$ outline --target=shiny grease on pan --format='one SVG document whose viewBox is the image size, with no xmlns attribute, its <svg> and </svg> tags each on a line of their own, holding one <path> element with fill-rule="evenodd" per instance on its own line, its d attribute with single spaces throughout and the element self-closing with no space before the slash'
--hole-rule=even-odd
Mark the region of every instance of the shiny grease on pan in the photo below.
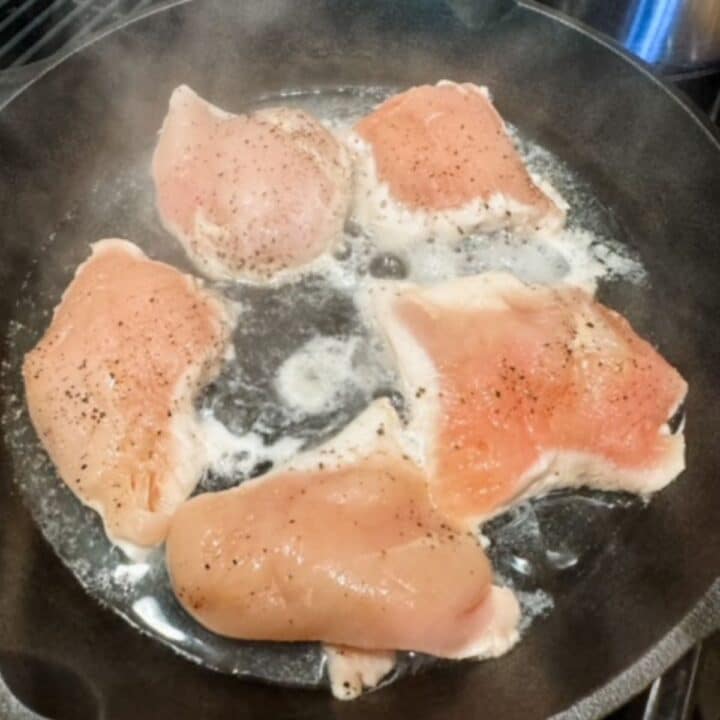
<svg viewBox="0 0 720 720">
<path fill-rule="evenodd" d="M 518 135 L 517 140 L 531 169 L 548 179 L 570 204 L 568 228 L 551 244 L 540 245 L 502 233 L 467 238 L 455 247 L 427 240 L 401 252 L 379 253 L 353 222 L 347 224 L 345 239 L 333 256 L 281 287 L 218 283 L 212 285 L 241 306 L 235 337 L 236 357 L 204 394 L 199 403 L 208 433 L 218 438 L 221 452 L 196 492 L 228 487 L 264 472 L 299 449 L 314 446 L 346 425 L 373 397 L 388 396 L 402 413 L 403 401 L 380 339 L 368 333 L 352 300 L 355 291 L 367 277 L 406 278 L 423 283 L 491 270 L 509 270 L 526 281 L 549 282 L 570 278 L 583 282 L 604 278 L 624 283 L 640 294 L 645 277 L 641 265 L 617 242 L 619 229 L 581 181 L 554 156 Z M 47 242 L 46 264 L 39 263 L 27 280 L 10 331 L 8 361 L 2 369 L 2 388 L 6 403 L 3 421 L 19 487 L 42 532 L 88 592 L 137 627 L 196 662 L 222 671 L 292 686 L 313 687 L 327 684 L 321 647 L 315 644 L 274 644 L 228 640 L 201 628 L 184 613 L 171 593 L 161 550 L 155 550 L 142 562 L 132 562 L 110 544 L 95 513 L 81 505 L 57 478 L 33 431 L 24 404 L 19 370 L 24 353 L 37 341 L 76 266 L 87 256 L 88 244 L 98 238 L 73 235 L 76 209 L 72 209 Z M 515 508 L 485 526 L 484 533 L 493 541 L 489 551 L 498 576 L 516 591 L 524 609 L 523 628 L 552 607 L 552 597 L 590 569 L 611 526 L 617 534 L 643 502 L 638 499 L 583 491 L 549 496 Z M 149 176 L 149 155 L 154 138 L 148 137 L 148 158 L 132 159 L 113 182 L 88 200 L 98 211 L 135 213 L 149 233 L 132 238 L 151 256 L 188 267 L 171 240 L 158 228 Z M 308 110 L 336 129 L 349 125 L 394 91 L 387 88 L 345 88 L 319 91 L 294 91 L 258 99 L 257 108 L 281 104 Z M 406 652 L 388 681 L 435 660 Z M 319 390 L 323 401 L 307 405 L 299 389 Z M 313 372 L 318 365 L 334 368 L 328 375 Z"/>
</svg>

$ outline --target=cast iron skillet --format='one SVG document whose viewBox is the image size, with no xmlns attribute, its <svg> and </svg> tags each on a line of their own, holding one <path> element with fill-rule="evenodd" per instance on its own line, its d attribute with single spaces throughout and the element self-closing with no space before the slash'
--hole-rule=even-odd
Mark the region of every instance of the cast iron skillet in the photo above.
<svg viewBox="0 0 720 720">
<path fill-rule="evenodd" d="M 27 88 L 0 113 L 0 318 L 5 330 L 14 317 L 16 297 L 36 289 L 38 276 L 54 271 L 42 241 L 55 232 L 53 248 L 78 247 L 105 235 L 138 238 L 141 227 L 131 206 L 109 218 L 93 200 L 99 188 L 112 186 L 114 169 L 147 156 L 173 86 L 185 81 L 219 104 L 239 109 L 244 99 L 291 87 L 364 84 L 410 85 L 448 77 L 490 85 L 501 112 L 531 138 L 551 149 L 583 176 L 616 217 L 620 234 L 639 252 L 651 282 L 640 290 L 619 284 L 602 287 L 603 300 L 625 312 L 640 331 L 651 338 L 691 382 L 687 407 L 688 471 L 649 506 L 606 534 L 606 546 L 589 569 L 555 588 L 555 612 L 535 625 L 519 647 L 498 661 L 440 667 L 343 705 L 325 694 L 252 684 L 198 668 L 138 632 L 86 595 L 43 540 L 20 500 L 9 455 L 3 447 L 0 483 L 0 665 L 7 680 L 47 716 L 120 720 L 179 718 L 470 718 L 597 717 L 619 705 L 669 664 L 698 637 L 712 629 L 720 616 L 716 579 L 720 574 L 720 494 L 718 490 L 720 401 L 720 145 L 712 130 L 669 90 L 614 47 L 532 5 L 501 7 L 491 21 L 473 14 L 473 2 L 378 3 L 360 0 L 274 0 L 260 3 L 208 2 L 177 6 L 144 17 L 69 57 Z"/>
</svg>

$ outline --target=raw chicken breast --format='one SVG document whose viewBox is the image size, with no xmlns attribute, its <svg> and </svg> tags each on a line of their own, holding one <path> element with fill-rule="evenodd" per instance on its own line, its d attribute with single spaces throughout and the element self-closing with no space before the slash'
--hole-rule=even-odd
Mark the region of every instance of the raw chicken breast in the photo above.
<svg viewBox="0 0 720 720">
<path fill-rule="evenodd" d="M 287 467 L 227 491 L 195 496 L 174 515 L 166 544 L 167 562 L 173 587 L 182 605 L 205 627 L 217 633 L 236 638 L 277 641 L 319 641 L 373 650 L 417 650 L 447 657 L 485 656 L 501 654 L 517 640 L 518 605 L 510 590 L 493 586 L 490 565 L 474 535 L 453 529 L 429 502 L 425 475 L 401 449 L 398 418 L 387 400 L 378 400 L 338 436 L 316 450 L 300 455 Z"/>
<path fill-rule="evenodd" d="M 566 205 L 553 189 L 532 178 L 515 148 L 502 119 L 491 102 L 487 89 L 468 83 L 460 84 L 444 81 L 434 86 L 419 86 L 390 98 L 358 123 L 349 142 L 356 155 L 356 188 L 353 213 L 356 220 L 371 231 L 382 243 L 393 245 L 430 237 L 445 240 L 456 240 L 469 233 L 509 228 L 531 231 L 560 228 L 563 224 Z"/>
<path fill-rule="evenodd" d="M 432 499 L 443 513 L 469 527 L 496 514 L 516 500 L 556 487 L 582 485 L 647 494 L 662 488 L 684 469 L 684 439 L 681 433 L 671 434 L 668 421 L 683 401 L 687 388 L 685 381 L 621 316 L 598 303 L 585 291 L 568 286 L 546 287 L 525 285 L 507 274 L 490 274 L 453 281 L 430 288 L 386 288 L 375 296 L 377 316 L 390 340 L 412 404 L 412 427 L 421 438 L 432 481 Z"/>
<path fill-rule="evenodd" d="M 166 228 L 176 236 L 201 271 L 216 279 L 266 279 L 279 272 L 300 267 L 326 252 L 341 234 L 351 197 L 351 162 L 345 147 L 315 119 L 301 110 L 280 107 L 238 116 L 226 113 L 206 102 L 184 85 L 174 90 L 152 162 L 158 211 Z"/>
<path fill-rule="evenodd" d="M 149 260 L 137 246 L 122 240 L 104 240 L 92 245 L 92 256 L 79 267 L 42 339 L 26 357 L 23 368 L 28 408 L 38 435 L 62 478 L 79 499 L 101 514 L 109 538 L 127 549 L 151 546 L 163 542 L 171 515 L 192 491 L 204 470 L 203 446 L 198 438 L 193 407 L 194 393 L 217 373 L 226 352 L 232 319 L 225 306 L 192 278 L 167 265 Z"/>
</svg>

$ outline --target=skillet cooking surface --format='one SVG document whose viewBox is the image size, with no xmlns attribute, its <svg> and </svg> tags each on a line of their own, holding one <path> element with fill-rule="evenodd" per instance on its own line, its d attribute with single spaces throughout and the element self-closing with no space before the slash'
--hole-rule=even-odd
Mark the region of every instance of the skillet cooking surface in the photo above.
<svg viewBox="0 0 720 720">
<path fill-rule="evenodd" d="M 557 581 L 554 613 L 535 624 L 517 650 L 498 661 L 439 668 L 343 706 L 321 694 L 253 686 L 199 669 L 137 633 L 85 595 L 34 528 L 10 478 L 24 479 L 5 449 L 0 507 L 0 611 L 0 651 L 30 654 L 64 666 L 87 680 L 110 718 L 195 716 L 222 717 L 228 712 L 255 717 L 393 716 L 447 717 L 543 717 L 565 709 L 636 662 L 694 607 L 720 572 L 720 512 L 714 474 L 719 460 L 713 430 L 717 425 L 718 295 L 714 289 L 720 261 L 710 242 L 720 235 L 718 145 L 707 129 L 659 85 L 626 60 L 572 28 L 531 9 L 517 8 L 489 31 L 468 26 L 462 7 L 417 2 L 380 10 L 372 3 L 316 2 L 301 4 L 274 2 L 240 10 L 219 4 L 189 5 L 154 14 L 75 55 L 39 80 L 0 114 L 0 234 L 4 247 L 2 323 L 20 320 L 15 299 L 54 289 L 53 305 L 69 277 L 68 269 L 86 255 L 87 243 L 103 236 L 126 236 L 155 251 L 148 212 L 138 210 L 132 191 L 111 205 L 103 200 L 130 163 L 145 163 L 172 87 L 184 81 L 226 107 L 240 108 L 247 99 L 289 88 L 355 85 L 410 85 L 448 77 L 490 85 L 501 112 L 527 136 L 551 150 L 590 183 L 596 196 L 614 212 L 621 236 L 640 254 L 651 281 L 641 286 L 615 282 L 602 287 L 601 298 L 624 313 L 689 378 L 688 471 L 646 509 L 623 512 L 608 529 L 603 550 L 579 573 Z M 627 682 L 616 695 L 585 709 L 595 715 L 633 690 Z M 669 663 L 692 638 L 683 638 L 661 651 L 658 662 Z M 640 683 L 662 669 L 650 663 L 637 669 L 632 682 Z M 179 263 L 166 238 L 156 255 Z M 45 315 L 32 330 L 37 336 L 48 322 Z"/>
</svg>

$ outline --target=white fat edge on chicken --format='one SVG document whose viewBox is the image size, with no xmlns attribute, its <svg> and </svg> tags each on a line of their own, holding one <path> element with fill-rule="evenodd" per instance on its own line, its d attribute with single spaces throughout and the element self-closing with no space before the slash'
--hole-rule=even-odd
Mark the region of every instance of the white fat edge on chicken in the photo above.
<svg viewBox="0 0 720 720">
<path fill-rule="evenodd" d="M 546 450 L 519 482 L 522 491 L 505 504 L 499 507 L 490 515 L 478 516 L 472 519 L 473 525 L 480 525 L 524 501 L 543 496 L 557 489 L 573 489 L 586 488 L 610 492 L 628 492 L 646 500 L 676 479 L 685 468 L 685 441 L 681 430 L 672 436 L 671 446 L 662 463 L 650 469 L 634 469 L 620 468 L 598 455 L 571 450 Z"/>
<path fill-rule="evenodd" d="M 433 471 L 433 440 L 440 410 L 439 383 L 438 373 L 431 358 L 404 323 L 395 314 L 393 304 L 404 292 L 417 291 L 420 299 L 436 306 L 477 310 L 503 310 L 511 307 L 503 296 L 504 292 L 516 298 L 520 293 L 528 300 L 536 293 L 546 294 L 547 288 L 528 286 L 507 273 L 489 273 L 428 287 L 419 287 L 410 283 L 374 283 L 365 291 L 360 306 L 371 327 L 383 334 L 393 351 L 406 395 L 410 402 L 410 417 L 408 429 L 415 439 L 411 446 L 419 451 L 420 462 Z M 558 488 L 588 488 L 607 491 L 625 491 L 646 498 L 665 487 L 685 469 L 685 443 L 682 425 L 672 436 L 667 422 L 659 429 L 662 435 L 671 436 L 671 444 L 663 462 L 652 468 L 629 469 L 620 467 L 597 455 L 574 450 L 547 448 L 520 481 L 521 492 L 489 515 L 481 515 L 468 519 L 467 529 L 480 532 L 483 523 L 501 514 L 520 502 L 544 495 Z M 681 397 L 671 412 L 671 417 L 683 402 Z M 486 537 L 480 534 L 481 542 L 487 543 Z"/>
<path fill-rule="evenodd" d="M 334 697 L 340 700 L 352 700 L 361 695 L 363 691 L 375 688 L 394 668 L 397 660 L 396 653 L 391 651 L 371 651 L 342 646 L 324 645 L 326 667 L 331 690 Z"/>
<path fill-rule="evenodd" d="M 404 292 L 416 287 L 413 283 L 399 282 L 370 282 L 356 296 L 357 305 L 364 320 L 370 329 L 382 337 L 389 347 L 393 361 L 399 371 L 401 389 L 409 402 L 410 416 L 405 432 L 407 453 L 422 467 L 433 473 L 431 443 L 435 428 L 439 420 L 439 394 L 440 390 L 437 373 L 432 359 L 414 338 L 410 330 L 396 318 L 392 305 Z M 398 348 L 404 348 L 402 359 L 399 354 Z"/>
<path fill-rule="evenodd" d="M 202 102 L 212 115 L 221 120 L 233 119 L 234 115 L 218 106 L 217 106 L 201 97 L 189 86 L 185 84 L 181 84 L 175 88 L 170 97 L 169 106 L 171 110 L 182 110 L 182 104 L 188 101 Z M 158 133 L 159 135 L 164 128 L 164 122 L 163 125 Z"/>
<path fill-rule="evenodd" d="M 79 498 L 82 503 L 97 513 L 101 520 L 105 534 L 110 542 L 122 551 L 128 559 L 134 563 L 140 563 L 145 562 L 150 554 L 156 548 L 153 546 L 142 546 L 127 540 L 118 537 L 113 533 L 112 528 L 108 525 L 105 514 L 105 508 L 104 504 L 90 499 Z M 147 512 L 138 510 L 138 513 Z"/>
<path fill-rule="evenodd" d="M 213 459 L 213 443 L 208 441 L 207 425 L 193 406 L 194 397 L 201 388 L 217 376 L 224 364 L 235 358 L 235 349 L 230 341 L 232 330 L 236 324 L 240 310 L 239 305 L 218 300 L 225 313 L 227 343 L 223 354 L 212 366 L 205 368 L 199 378 L 194 376 L 188 371 L 176 389 L 173 407 L 180 408 L 181 412 L 173 412 L 171 429 L 179 450 L 180 459 L 176 464 L 180 481 L 172 486 L 180 492 L 171 500 L 174 508 L 192 493 L 203 474 Z"/>
<path fill-rule="evenodd" d="M 493 585 L 490 590 L 490 597 L 485 601 L 491 603 L 491 611 L 492 618 L 489 625 L 485 627 L 479 637 L 470 639 L 467 644 L 456 653 L 452 659 L 470 659 L 481 660 L 499 657 L 512 648 L 520 639 L 519 627 L 521 619 L 521 608 L 515 593 L 508 587 Z"/>
</svg>

